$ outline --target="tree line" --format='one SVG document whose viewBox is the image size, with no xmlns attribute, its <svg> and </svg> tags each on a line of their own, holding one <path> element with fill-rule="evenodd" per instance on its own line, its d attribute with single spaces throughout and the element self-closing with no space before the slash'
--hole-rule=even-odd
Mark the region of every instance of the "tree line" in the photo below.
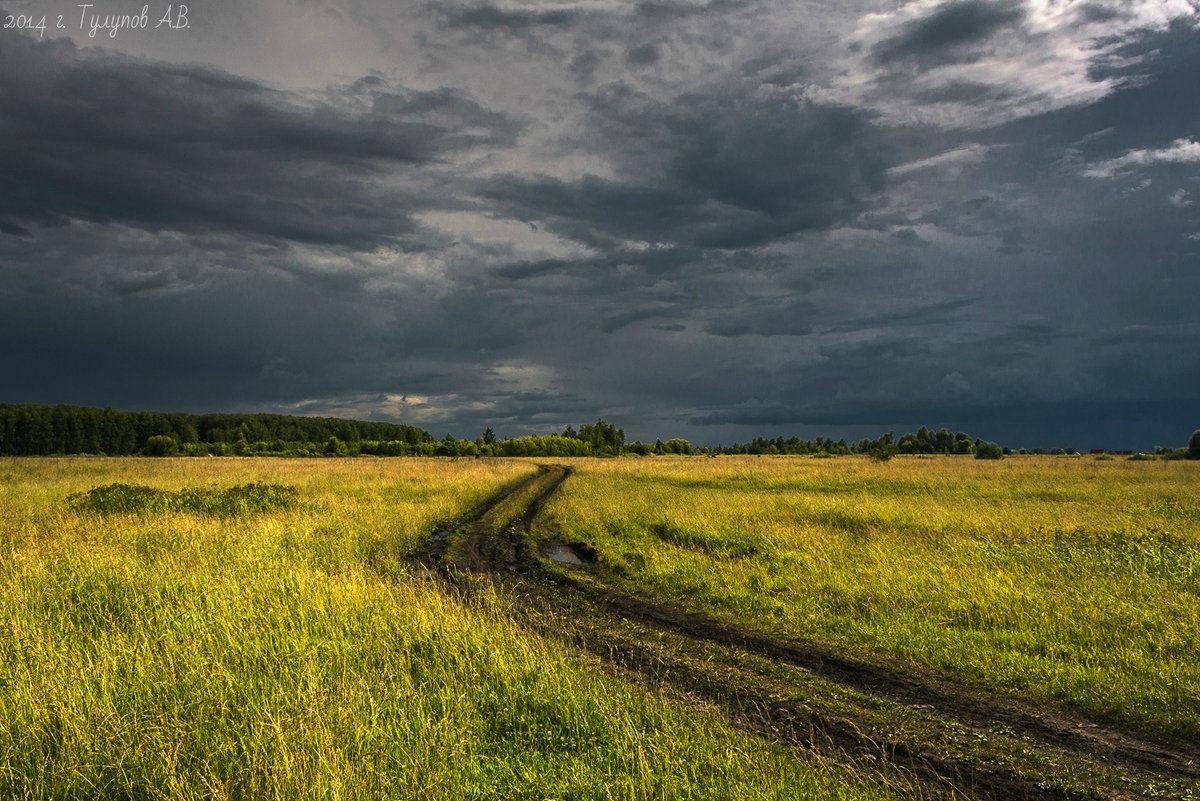
<svg viewBox="0 0 1200 801">
<path fill-rule="evenodd" d="M 745 444 L 698 448 L 682 438 L 626 443 L 624 429 L 602 419 L 554 434 L 499 438 L 490 426 L 476 440 L 458 439 L 449 434 L 439 441 L 422 428 L 401 424 L 275 414 L 201 414 L 121 411 L 68 405 L 0 404 L 0 456 L 72 454 L 123 455 L 141 454 L 159 456 L 177 455 L 390 456 L 491 456 L 606 457 L 626 455 L 804 454 L 808 455 L 866 453 L 885 458 L 896 453 L 977 454 L 993 445 L 942 429 L 934 433 L 924 428 L 896 439 L 891 434 L 850 444 L 843 440 L 758 437 Z"/>
<path fill-rule="evenodd" d="M 265 452 L 291 452 L 309 449 L 315 453 L 332 438 L 351 443 L 370 441 L 398 442 L 409 448 L 434 441 L 432 435 L 417 427 L 399 424 L 273 414 L 205 414 L 134 412 L 64 405 L 0 404 L 0 456 L 71 454 L 128 455 L 163 449 L 168 439 L 174 443 L 174 452 L 196 455 Z"/>
<path fill-rule="evenodd" d="M 820 437 L 808 441 L 797 437 L 758 438 L 728 446 L 698 447 L 683 439 L 626 442 L 624 429 L 602 419 L 554 434 L 499 438 L 490 426 L 477 439 L 458 439 L 448 433 L 441 441 L 419 427 L 401 424 L 274 414 L 200 414 L 120 411 L 67 405 L 0 404 L 0 456 L 53 455 L 57 454 L 144 455 L 381 456 L 465 456 L 606 457 L 626 455 L 792 455 L 829 456 L 864 454 L 885 460 L 896 454 L 973 455 L 977 458 L 1000 458 L 1011 451 L 1006 447 L 943 428 L 934 432 L 926 427 L 897 437 L 891 432 L 852 443 Z M 1197 430 L 1184 450 L 1159 449 L 1172 458 L 1200 458 L 1200 434 Z M 1050 453 L 1074 453 L 1073 449 L 1057 449 Z"/>
</svg>

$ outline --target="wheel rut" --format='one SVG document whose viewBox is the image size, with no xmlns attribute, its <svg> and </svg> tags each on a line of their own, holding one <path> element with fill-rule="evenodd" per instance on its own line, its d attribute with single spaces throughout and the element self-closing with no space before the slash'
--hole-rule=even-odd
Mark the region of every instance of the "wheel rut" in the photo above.
<svg viewBox="0 0 1200 801">
<path fill-rule="evenodd" d="M 879 730 L 867 709 L 880 700 L 916 711 L 940 726 L 963 732 L 962 741 L 1000 730 L 1039 754 L 1037 758 L 1057 768 L 1057 761 L 1072 761 L 1112 775 L 1133 772 L 1149 779 L 1185 784 L 1200 794 L 1200 750 L 1155 740 L 1093 721 L 962 686 L 955 681 L 862 661 L 817 645 L 774 638 L 762 632 L 643 597 L 601 582 L 592 571 L 560 568 L 536 557 L 530 547 L 531 530 L 543 507 L 573 472 L 568 466 L 540 465 L 537 473 L 500 490 L 459 519 L 438 525 L 413 559 L 422 572 L 437 575 L 469 595 L 468 574 L 492 575 L 541 606 L 547 617 L 531 613 L 522 620 L 547 635 L 559 637 L 630 676 L 721 710 L 736 725 L 894 787 L 902 792 L 931 798 L 1040 799 L 1171 797 L 1137 790 L 1154 782 L 1122 782 L 1106 791 L 1082 791 L 952 749 L 944 751 Z M 741 664 L 747 654 L 868 697 L 861 716 L 842 707 L 833 712 L 796 695 L 782 682 Z M 683 655 L 689 648 L 706 648 L 706 661 L 701 665 Z M 676 651 L 660 647 L 664 634 L 675 639 Z M 581 621 L 579 628 L 564 632 L 563 618 Z"/>
</svg>

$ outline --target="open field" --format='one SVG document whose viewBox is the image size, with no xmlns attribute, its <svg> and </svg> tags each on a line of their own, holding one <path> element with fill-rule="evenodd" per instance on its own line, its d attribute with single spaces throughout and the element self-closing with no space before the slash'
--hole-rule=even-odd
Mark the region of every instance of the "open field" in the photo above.
<svg viewBox="0 0 1200 801">
<path fill-rule="evenodd" d="M 0 796 L 14 798 L 787 798 L 876 799 L 887 793 L 729 727 L 719 715 L 704 714 L 604 672 L 555 641 L 515 625 L 508 596 L 481 590 L 466 604 L 443 584 L 412 576 L 406 557 L 441 520 L 458 517 L 502 486 L 536 471 L 531 462 L 419 460 L 184 460 L 49 459 L 0 461 Z M 231 518 L 181 512 L 107 516 L 71 511 L 67 494 L 119 481 L 167 488 L 241 485 L 251 480 L 295 485 L 300 504 L 287 510 Z"/>
<path fill-rule="evenodd" d="M 1194 497 L 1199 464 L 1029 458 L 990 463 L 958 458 L 870 460 L 745 457 L 712 459 L 524 460 L 0 459 L 0 794 L 14 797 L 278 798 L 1200 798 L 1198 635 L 1200 631 L 1200 517 Z M 114 514 L 79 509 L 67 496 L 119 481 L 170 491 L 264 483 L 294 486 L 296 503 L 270 511 L 224 513 L 207 507 Z M 588 565 L 561 565 L 538 557 L 565 544 Z"/>
<path fill-rule="evenodd" d="M 902 457 L 883 464 L 864 459 L 662 459 L 649 463 L 585 462 L 546 510 L 569 538 L 596 546 L 610 579 L 786 638 L 816 642 L 935 669 L 994 690 L 1016 689 L 1034 698 L 1148 731 L 1200 742 L 1200 465 L 1187 462 L 1096 461 L 1090 458 L 1022 457 L 994 463 L 954 457 L 929 459 Z"/>
</svg>

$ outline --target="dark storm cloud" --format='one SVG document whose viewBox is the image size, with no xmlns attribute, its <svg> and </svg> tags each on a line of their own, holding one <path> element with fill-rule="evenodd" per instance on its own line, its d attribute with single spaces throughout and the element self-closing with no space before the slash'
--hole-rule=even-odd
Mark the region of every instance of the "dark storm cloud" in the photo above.
<svg viewBox="0 0 1200 801">
<path fill-rule="evenodd" d="M 626 56 L 627 60 L 631 65 L 638 66 L 648 66 L 653 64 L 659 60 L 661 56 L 660 47 L 655 43 L 647 43 L 628 50 Z"/>
<path fill-rule="evenodd" d="M 972 58 L 971 46 L 978 45 L 1019 24 L 1025 17 L 1025 10 L 1016 3 L 987 0 L 947 0 L 931 15 L 907 23 L 901 33 L 880 42 L 873 48 L 872 55 L 881 65 L 909 59 L 923 67 L 966 61 Z"/>
<path fill-rule="evenodd" d="M 516 129 L 503 118 L 450 91 L 415 92 L 389 89 L 375 78 L 345 90 L 359 102 L 353 109 L 309 102 L 241 78 L 201 67 L 177 66 L 82 52 L 66 41 L 39 42 L 5 32 L 0 57 L 0 221 L 10 233 L 20 233 L 33 225 L 60 225 L 72 219 L 120 223 L 150 230 L 222 230 L 303 242 L 364 246 L 397 239 L 414 230 L 405 214 L 416 201 L 400 196 L 386 203 L 372 183 L 373 173 L 385 165 L 400 170 L 426 165 L 455 150 L 510 141 Z"/>
<path fill-rule="evenodd" d="M 643 239 L 666 236 L 696 223 L 697 199 L 679 188 L 653 185 L 638 185 L 588 175 L 574 182 L 549 177 L 531 178 L 508 175 L 489 180 L 482 188 L 482 195 L 502 208 L 507 215 L 523 221 L 544 221 L 550 229 L 589 244 L 604 245 L 612 236 Z"/>
<path fill-rule="evenodd" d="M 1092 60 L 1059 30 L 1045 40 L 1046 62 L 1016 70 L 1034 47 L 1020 5 L 963 1 L 836 20 L 825 46 L 790 4 L 743 13 L 732 4 L 470 4 L 411 19 L 388 53 L 393 69 L 293 93 L 210 68 L 176 65 L 17 37 L 0 38 L 0 307 L 0 368 L 9 400 L 208 410 L 256 408 L 401 420 L 458 436 L 552 430 L 605 416 L 637 437 L 683 435 L 701 443 L 779 433 L 812 436 L 863 427 L 942 425 L 1014 444 L 1153 447 L 1200 396 L 1194 303 L 1198 285 L 1200 166 L 1180 161 L 1178 142 L 1200 136 L 1200 35 L 1190 26 L 1128 35 Z M 1089 425 L 1113 426 L 1138 441 L 1077 438 Z M 1043 95 L 1076 99 L 1025 108 Z M 867 44 L 855 54 L 844 46 L 851 33 Z M 1126 24 L 1096 13 L 1092 25 Z M 1057 70 L 1058 47 L 1074 71 Z"/>
<path fill-rule="evenodd" d="M 1103 5 L 1099 3 L 1083 3 L 1078 6 L 1077 12 L 1082 20 L 1089 22 L 1097 22 L 1102 23 L 1122 19 L 1124 15 L 1119 7 Z"/>
<path fill-rule="evenodd" d="M 574 180 L 504 176 L 488 181 L 480 191 L 507 214 L 522 220 L 543 222 L 554 232 L 600 247 L 619 239 L 670 242 L 695 248 L 741 249 L 801 231 L 825 228 L 854 218 L 884 186 L 886 172 L 894 157 L 866 116 L 848 108 L 796 100 L 789 96 L 685 95 L 665 104 L 619 87 L 607 87 L 590 98 L 590 110 L 604 149 L 630 147 L 615 157 L 626 161 L 627 174 L 612 179 L 589 176 Z"/>
<path fill-rule="evenodd" d="M 499 30 L 521 31 L 538 26 L 567 26 L 580 18 L 582 12 L 572 9 L 528 9 L 514 10 L 484 3 L 463 8 L 438 8 L 441 15 L 447 26 L 488 30 Z"/>
<path fill-rule="evenodd" d="M 978 303 L 979 299 L 961 299 L 931 304 L 923 304 L 894 311 L 878 311 L 869 316 L 846 319 L 847 309 L 827 309 L 811 301 L 782 304 L 777 302 L 749 305 L 708 325 L 706 331 L 717 336 L 738 337 L 750 335 L 765 336 L 803 336 L 819 331 L 823 333 L 847 333 L 905 327 L 931 328 L 950 325 L 962 321 L 958 312 Z"/>
</svg>

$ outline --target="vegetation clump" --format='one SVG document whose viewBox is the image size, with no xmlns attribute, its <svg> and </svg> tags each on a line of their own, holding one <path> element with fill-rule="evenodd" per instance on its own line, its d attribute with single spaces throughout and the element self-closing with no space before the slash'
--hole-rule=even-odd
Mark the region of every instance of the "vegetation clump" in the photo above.
<svg viewBox="0 0 1200 801">
<path fill-rule="evenodd" d="M 217 516 L 236 516 L 291 507 L 296 504 L 297 492 L 294 486 L 255 482 L 226 488 L 193 488 L 171 491 L 136 484 L 114 483 L 94 488 L 86 493 L 75 493 L 68 496 L 68 504 L 75 510 L 103 514 L 134 514 L 148 512 L 186 511 Z"/>
<path fill-rule="evenodd" d="M 156 435 L 148 438 L 143 452 L 149 456 L 163 457 L 176 455 L 178 452 L 178 443 L 174 437 L 166 435 Z"/>
<path fill-rule="evenodd" d="M 982 442 L 975 447 L 975 458 L 983 460 L 998 460 L 1003 458 L 1003 449 L 998 444 L 991 442 Z"/>
</svg>

